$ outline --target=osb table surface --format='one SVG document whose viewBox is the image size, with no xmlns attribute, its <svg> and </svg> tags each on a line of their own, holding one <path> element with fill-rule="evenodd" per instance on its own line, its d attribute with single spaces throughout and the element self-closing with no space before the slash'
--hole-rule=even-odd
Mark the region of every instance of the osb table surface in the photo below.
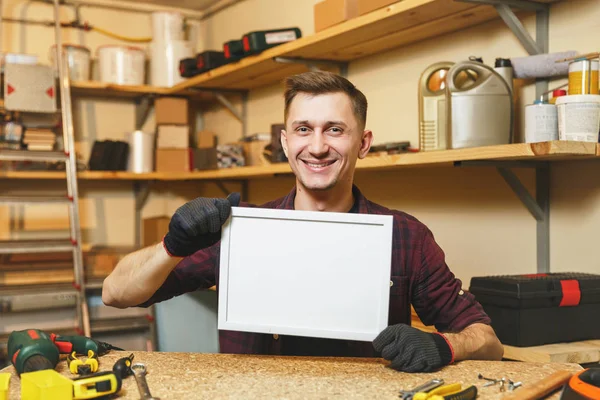
<svg viewBox="0 0 600 400">
<path fill-rule="evenodd" d="M 159 352 L 135 352 L 134 362 L 146 363 L 148 371 L 147 380 L 152 395 L 163 399 L 235 398 L 244 399 L 269 398 L 290 399 L 325 398 L 356 398 L 399 399 L 399 390 L 412 388 L 436 377 L 442 378 L 448 383 L 474 384 L 478 386 L 481 399 L 500 399 L 510 392 L 501 393 L 498 386 L 482 388 L 483 382 L 476 376 L 481 372 L 487 376 L 522 381 L 524 387 L 561 369 L 575 372 L 582 369 L 576 364 L 509 362 L 463 361 L 431 374 L 408 374 L 398 372 L 387 367 L 388 363 L 383 359 L 293 357 Z M 139 399 L 140 395 L 133 377 L 127 377 L 117 399 Z M 8 400 L 20 399 L 20 382 L 13 367 L 9 366 L 1 371 L 12 373 Z M 100 358 L 100 370 L 111 370 L 113 363 L 119 358 L 131 353 L 114 351 Z M 56 369 L 65 376 L 73 377 L 67 369 L 65 361 L 61 361 Z"/>
</svg>

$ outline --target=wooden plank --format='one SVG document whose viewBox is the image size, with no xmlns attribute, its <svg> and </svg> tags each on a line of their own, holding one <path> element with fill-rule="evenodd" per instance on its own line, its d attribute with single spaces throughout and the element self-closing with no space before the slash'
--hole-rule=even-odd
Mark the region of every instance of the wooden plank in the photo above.
<svg viewBox="0 0 600 400">
<path fill-rule="evenodd" d="M 120 98 L 131 99 L 146 95 L 162 96 L 173 95 L 168 87 L 158 87 L 146 85 L 135 86 L 131 85 L 118 85 L 95 81 L 72 81 L 71 88 L 75 95 L 92 97 L 115 98 Z M 189 97 L 196 101 L 210 102 L 214 100 L 214 95 L 210 92 L 204 92 L 196 90 L 186 90 L 176 94 L 178 96 L 184 96 Z"/>
<path fill-rule="evenodd" d="M 561 343 L 529 347 L 517 347 L 504 345 L 504 358 L 514 360 L 529 362 L 557 362 L 580 363 L 594 363 L 600 361 L 600 340 L 591 340 L 586 341 L 567 343 Z"/>
</svg>

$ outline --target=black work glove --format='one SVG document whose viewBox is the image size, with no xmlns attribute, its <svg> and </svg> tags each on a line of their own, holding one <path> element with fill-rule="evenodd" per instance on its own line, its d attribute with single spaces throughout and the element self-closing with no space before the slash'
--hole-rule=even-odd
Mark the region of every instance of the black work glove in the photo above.
<svg viewBox="0 0 600 400">
<path fill-rule="evenodd" d="M 232 206 L 238 206 L 240 201 L 240 193 L 232 193 L 226 199 L 216 198 L 205 198 L 199 197 L 179 207 L 172 217 L 169 224 L 169 230 L 163 239 L 163 244 L 167 252 L 172 256 L 184 257 L 211 246 L 218 242 L 221 238 L 221 228 L 230 215 Z"/>
<path fill-rule="evenodd" d="M 453 351 L 450 345 L 447 341 L 441 334 L 424 332 L 405 324 L 397 324 L 386 328 L 373 340 L 373 345 L 376 351 L 381 353 L 382 357 L 387 360 L 391 361 L 391 367 L 397 370 L 407 372 L 429 372 L 440 368 L 453 362 Z"/>
</svg>

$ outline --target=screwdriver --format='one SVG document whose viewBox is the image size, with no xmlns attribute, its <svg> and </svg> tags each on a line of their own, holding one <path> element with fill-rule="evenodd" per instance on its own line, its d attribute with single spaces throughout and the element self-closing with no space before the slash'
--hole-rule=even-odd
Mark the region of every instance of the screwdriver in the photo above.
<svg viewBox="0 0 600 400">
<path fill-rule="evenodd" d="M 129 376 L 133 374 L 131 367 L 134 356 L 133 352 L 128 357 L 124 357 L 117 360 L 113 366 L 113 371 L 120 379 L 124 379 Z"/>
</svg>

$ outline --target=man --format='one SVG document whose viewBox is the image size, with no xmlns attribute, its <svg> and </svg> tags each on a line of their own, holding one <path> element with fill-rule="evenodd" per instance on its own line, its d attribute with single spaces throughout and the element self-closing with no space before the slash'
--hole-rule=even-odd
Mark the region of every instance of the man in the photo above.
<svg viewBox="0 0 600 400">
<path fill-rule="evenodd" d="M 444 254 L 425 225 L 406 213 L 390 210 L 367 200 L 353 183 L 356 162 L 367 155 L 373 139 L 372 132 L 366 129 L 367 99 L 351 82 L 337 75 L 323 72 L 309 72 L 287 78 L 285 97 L 285 129 L 281 134 L 281 144 L 296 178 L 296 186 L 287 196 L 260 206 L 266 208 L 381 214 L 394 215 L 389 325 L 372 343 L 224 331 L 220 332 L 220 352 L 266 354 L 331 356 L 375 356 L 379 353 L 396 369 L 409 372 L 431 371 L 462 359 L 502 359 L 503 348 L 489 324 L 490 320 L 471 294 L 461 290 L 461 282 L 455 278 L 444 261 Z M 239 204 L 239 195 L 235 194 L 225 199 L 197 198 L 179 208 L 174 214 L 162 243 L 140 250 L 125 257 L 105 281 L 102 296 L 105 304 L 116 307 L 145 306 L 188 292 L 218 285 L 220 226 L 229 218 L 231 207 Z M 423 321 L 444 333 L 425 333 L 410 326 L 410 306 L 411 302 Z"/>
</svg>

